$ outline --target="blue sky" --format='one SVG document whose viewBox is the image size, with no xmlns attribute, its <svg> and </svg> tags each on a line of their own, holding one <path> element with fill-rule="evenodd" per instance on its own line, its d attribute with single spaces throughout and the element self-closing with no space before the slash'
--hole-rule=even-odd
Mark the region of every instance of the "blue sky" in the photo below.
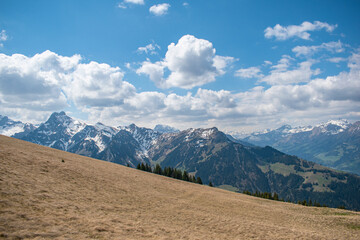
<svg viewBox="0 0 360 240">
<path fill-rule="evenodd" d="M 283 124 L 300 125 L 314 124 L 331 119 L 346 118 L 353 121 L 360 119 L 360 26 L 360 1 L 295 1 L 187 0 L 150 1 L 145 0 L 97 1 L 31 1 L 1 0 L 0 8 L 0 113 L 17 120 L 35 122 L 44 121 L 51 112 L 64 110 L 71 116 L 90 122 L 100 121 L 113 126 L 135 123 L 140 126 L 153 127 L 158 123 L 171 125 L 183 129 L 194 127 L 209 127 L 216 126 L 225 131 L 249 131 L 277 127 Z"/>
</svg>

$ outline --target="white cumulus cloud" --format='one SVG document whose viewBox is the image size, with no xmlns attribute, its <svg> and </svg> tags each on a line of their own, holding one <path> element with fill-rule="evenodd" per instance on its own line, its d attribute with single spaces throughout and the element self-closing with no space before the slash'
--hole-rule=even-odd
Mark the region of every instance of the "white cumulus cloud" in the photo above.
<svg viewBox="0 0 360 240">
<path fill-rule="evenodd" d="M 66 74 L 70 72 L 78 64 L 81 58 L 78 54 L 71 57 L 63 57 L 49 51 L 45 51 L 32 57 L 28 57 L 20 54 L 16 54 L 9 56 L 4 54 L 0 54 L 0 102 L 3 107 L 12 107 L 17 108 L 21 107 L 30 108 L 35 110 L 60 109 L 67 106 L 66 98 L 61 90 L 61 86 L 65 84 L 67 79 Z"/>
<path fill-rule="evenodd" d="M 144 74 L 148 75 L 150 79 L 158 85 L 162 85 L 164 81 L 163 77 L 164 73 L 164 67 L 165 69 L 164 63 L 159 61 L 159 62 L 152 63 L 148 60 L 143 62 L 140 68 L 136 70 L 136 73 L 140 75 L 140 74 Z"/>
<path fill-rule="evenodd" d="M 149 12 L 157 16 L 161 16 L 167 14 L 169 7 L 170 9 L 170 4 L 166 3 L 164 3 L 160 4 L 154 5 L 149 8 Z"/>
<path fill-rule="evenodd" d="M 71 80 L 64 89 L 68 96 L 75 104 L 81 108 L 86 107 L 103 107 L 123 104 L 125 98 L 135 94 L 135 87 L 129 83 L 122 80 L 124 74 L 121 71 L 119 67 L 112 67 L 108 64 L 93 62 L 83 64 L 79 64 L 75 70 L 71 74 Z"/>
<path fill-rule="evenodd" d="M 150 78 L 158 87 L 165 88 L 177 87 L 186 89 L 190 89 L 196 86 L 200 86 L 210 82 L 215 81 L 216 77 L 225 73 L 225 69 L 229 63 L 233 61 L 233 57 L 226 57 L 215 55 L 216 51 L 211 42 L 203 39 L 199 39 L 191 35 L 185 35 L 179 39 L 178 44 L 172 43 L 168 46 L 168 50 L 163 61 L 152 63 L 148 61 L 142 63 L 142 66 L 137 71 L 138 74 L 147 74 Z M 169 76 L 166 79 L 163 74 L 166 67 L 170 72 Z"/>
<path fill-rule="evenodd" d="M 274 37 L 277 40 L 285 40 L 293 37 L 297 37 L 306 40 L 310 40 L 310 31 L 318 31 L 324 29 L 328 32 L 332 32 L 338 26 L 336 25 L 331 25 L 325 22 L 315 21 L 313 23 L 305 21 L 301 25 L 297 25 L 281 26 L 280 24 L 276 24 L 273 28 L 269 27 L 266 28 L 264 32 L 265 32 L 265 36 L 266 38 L 270 38 Z"/>
<path fill-rule="evenodd" d="M 102 64 L 95 62 L 81 63 L 81 55 L 74 55 L 70 57 L 62 56 L 48 50 L 47 51 L 28 57 L 21 54 L 14 54 L 10 56 L 4 54 L 0 54 L 0 105 L 3 111 L 16 113 L 27 112 L 31 117 L 31 111 L 36 116 L 44 116 L 50 111 L 55 111 L 67 108 L 72 100 L 78 108 L 84 108 L 103 107 L 122 104 L 126 98 L 135 94 L 135 88 L 129 83 L 122 80 L 123 74 L 121 70 L 117 67 L 112 67 L 107 64 Z"/>
</svg>

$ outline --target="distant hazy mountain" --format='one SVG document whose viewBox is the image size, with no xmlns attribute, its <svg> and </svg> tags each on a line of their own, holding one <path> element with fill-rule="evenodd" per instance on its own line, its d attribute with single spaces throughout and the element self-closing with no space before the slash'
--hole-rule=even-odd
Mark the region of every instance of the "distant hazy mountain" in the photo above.
<svg viewBox="0 0 360 240">
<path fill-rule="evenodd" d="M 154 131 L 156 131 L 162 133 L 174 133 L 179 132 L 179 130 L 170 126 L 164 125 L 156 125 L 154 129 Z"/>
<path fill-rule="evenodd" d="M 245 146 L 256 146 L 248 142 L 244 141 L 243 141 L 239 139 L 234 138 L 232 135 L 228 134 L 225 135 L 229 138 L 228 139 L 234 142 L 239 143 Z"/>
<path fill-rule="evenodd" d="M 238 191 L 245 190 L 267 192 L 277 192 L 281 198 L 288 199 L 292 201 L 310 199 L 335 207 L 342 205 L 352 209 L 360 209 L 360 176 L 335 171 L 317 164 L 305 161 L 294 156 L 287 155 L 270 147 L 257 147 L 234 140 L 216 128 L 202 129 L 190 129 L 178 132 L 163 133 L 151 129 L 139 127 L 133 124 L 125 127 L 111 127 L 98 123 L 94 125 L 88 125 L 70 118 L 63 112 L 52 114 L 48 120 L 37 128 L 25 135 L 22 139 L 43 145 L 83 155 L 134 167 L 142 162 L 154 165 L 158 163 L 163 167 L 169 166 L 185 170 L 202 178 L 204 183 L 212 182 L 216 186 L 229 186 Z M 353 132 L 357 132 L 355 128 L 351 128 Z"/>
<path fill-rule="evenodd" d="M 295 155 L 305 159 L 311 161 L 340 170 L 356 173 L 356 174 L 360 175 L 360 122 L 350 123 L 345 120 L 332 121 L 314 126 L 292 128 L 290 125 L 285 125 L 275 130 L 268 131 L 261 133 L 254 133 L 241 140 L 260 146 L 271 146 L 288 154 Z"/>
</svg>

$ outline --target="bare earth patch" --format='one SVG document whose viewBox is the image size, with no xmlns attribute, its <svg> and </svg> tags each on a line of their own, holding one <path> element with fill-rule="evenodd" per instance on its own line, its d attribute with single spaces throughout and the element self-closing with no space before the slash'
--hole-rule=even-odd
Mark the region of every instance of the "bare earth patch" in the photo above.
<svg viewBox="0 0 360 240">
<path fill-rule="evenodd" d="M 360 239 L 360 213 L 336 209 L 309 207 L 267 200 L 191 183 L 181 181 L 140 171 L 115 164 L 76 155 L 6 137 L 0 135 L 0 238 L 8 239 L 207 239 Z"/>
</svg>

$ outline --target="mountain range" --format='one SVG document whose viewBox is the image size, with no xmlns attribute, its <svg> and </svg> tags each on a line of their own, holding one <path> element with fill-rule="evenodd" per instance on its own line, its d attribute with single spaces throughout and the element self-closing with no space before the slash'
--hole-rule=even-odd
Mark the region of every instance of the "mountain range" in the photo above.
<svg viewBox="0 0 360 240">
<path fill-rule="evenodd" d="M 360 210 L 360 177 L 352 174 L 336 171 L 312 162 L 306 161 L 295 156 L 285 154 L 269 146 L 261 147 L 246 144 L 242 141 L 237 141 L 215 128 L 203 129 L 189 129 L 182 131 L 162 126 L 157 127 L 162 131 L 139 127 L 134 124 L 127 126 L 110 127 L 99 123 L 91 125 L 75 120 L 68 116 L 63 112 L 52 114 L 48 120 L 28 132 L 13 132 L 13 136 L 34 143 L 78 154 L 134 167 L 142 162 L 152 165 L 159 164 L 163 167 L 172 167 L 187 171 L 191 174 L 201 178 L 206 185 L 211 181 L 215 186 L 240 191 L 247 190 L 253 192 L 277 192 L 281 198 L 292 201 L 305 200 L 311 199 L 333 207 L 343 206 L 347 208 Z"/>
<path fill-rule="evenodd" d="M 354 123 L 350 123 L 345 120 L 332 120 L 315 126 L 299 127 L 292 128 L 289 124 L 274 130 L 267 130 L 263 132 L 255 132 L 240 140 L 259 146 L 271 146 L 285 153 L 297 156 L 310 161 L 339 170 L 355 173 L 360 175 L 360 120 Z"/>
</svg>

